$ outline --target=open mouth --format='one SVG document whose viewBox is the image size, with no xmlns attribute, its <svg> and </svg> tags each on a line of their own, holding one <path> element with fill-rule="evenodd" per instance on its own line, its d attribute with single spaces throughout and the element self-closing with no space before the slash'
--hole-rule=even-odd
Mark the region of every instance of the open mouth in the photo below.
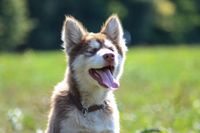
<svg viewBox="0 0 200 133">
<path fill-rule="evenodd" d="M 113 77 L 114 66 L 105 66 L 105 67 L 97 69 L 89 69 L 89 73 L 93 79 L 94 79 L 102 86 L 106 88 L 112 89 L 113 90 L 119 87 L 119 83 L 115 80 L 114 75 Z"/>
</svg>

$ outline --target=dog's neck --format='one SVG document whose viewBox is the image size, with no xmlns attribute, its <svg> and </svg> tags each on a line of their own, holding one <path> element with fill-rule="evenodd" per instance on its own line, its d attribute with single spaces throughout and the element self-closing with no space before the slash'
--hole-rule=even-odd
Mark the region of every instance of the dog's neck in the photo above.
<svg viewBox="0 0 200 133">
<path fill-rule="evenodd" d="M 82 82 L 84 83 L 77 83 L 77 82 L 74 77 L 72 71 L 67 71 L 66 78 L 66 82 L 67 82 L 69 86 L 69 90 L 80 100 L 81 104 L 85 107 L 91 107 L 89 106 L 104 104 L 105 100 L 106 102 L 110 96 L 112 92 L 105 89 L 106 88 L 100 88 L 99 86 L 95 86 L 87 85 L 89 84 Z"/>
<path fill-rule="evenodd" d="M 92 88 L 96 91 L 90 91 L 92 92 L 88 91 L 80 91 L 81 98 L 81 102 L 84 107 L 88 107 L 93 105 L 97 105 L 104 104 L 104 103 L 107 99 L 108 95 L 108 92 L 104 91 L 98 90 L 100 88 Z"/>
</svg>

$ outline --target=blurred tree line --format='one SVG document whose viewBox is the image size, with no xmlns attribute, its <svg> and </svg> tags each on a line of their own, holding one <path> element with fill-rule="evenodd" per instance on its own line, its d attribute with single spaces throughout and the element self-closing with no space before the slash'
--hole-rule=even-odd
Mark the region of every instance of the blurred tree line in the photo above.
<svg viewBox="0 0 200 133">
<path fill-rule="evenodd" d="M 170 44 L 178 44 L 182 43 L 193 44 L 200 42 L 200 0 L 122 0 L 89 0 L 85 1 L 81 0 L 38 0 L 0 0 L 0 50 L 17 50 L 29 48 L 44 50 L 49 49 L 56 49 L 60 48 L 61 41 L 60 40 L 60 35 L 64 17 L 64 15 L 70 15 L 74 16 L 79 20 L 87 27 L 89 31 L 98 32 L 100 29 L 103 22 L 113 13 L 117 13 L 121 19 L 125 30 L 125 36 L 130 45 L 141 45 Z"/>
</svg>

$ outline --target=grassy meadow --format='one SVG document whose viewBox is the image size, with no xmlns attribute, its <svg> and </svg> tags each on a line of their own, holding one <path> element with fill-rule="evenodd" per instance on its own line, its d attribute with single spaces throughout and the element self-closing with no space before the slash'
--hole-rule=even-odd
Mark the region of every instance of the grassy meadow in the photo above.
<svg viewBox="0 0 200 133">
<path fill-rule="evenodd" d="M 121 122 L 121 133 L 190 133 L 200 133 L 200 47 L 186 47 L 165 47 L 133 48 L 128 51 L 124 74 L 121 80 L 121 87 L 115 92 L 120 112 Z M 62 80 L 63 78 L 66 65 L 65 56 L 62 51 L 48 52 L 40 52 L 28 51 L 22 54 L 17 54 L 1 53 L 0 56 L 0 133 L 42 133 L 46 126 L 49 107 L 49 99 L 54 86 L 58 82 Z"/>
</svg>

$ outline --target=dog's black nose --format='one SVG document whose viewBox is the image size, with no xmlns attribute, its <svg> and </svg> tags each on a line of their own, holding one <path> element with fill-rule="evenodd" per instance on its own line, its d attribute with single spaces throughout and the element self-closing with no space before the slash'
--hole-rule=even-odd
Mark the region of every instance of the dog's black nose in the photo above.
<svg viewBox="0 0 200 133">
<path fill-rule="evenodd" d="M 114 62 L 115 55 L 111 53 L 106 53 L 108 54 L 103 55 L 103 57 L 107 62 L 112 63 Z"/>
</svg>

